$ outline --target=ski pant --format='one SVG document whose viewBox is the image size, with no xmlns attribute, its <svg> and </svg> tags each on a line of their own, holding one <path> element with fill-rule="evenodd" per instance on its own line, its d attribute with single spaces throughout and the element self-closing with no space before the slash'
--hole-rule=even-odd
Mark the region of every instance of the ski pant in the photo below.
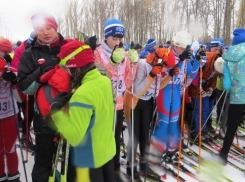
<svg viewBox="0 0 245 182">
<path fill-rule="evenodd" d="M 114 163 L 113 159 L 112 159 L 101 167 L 95 169 L 83 168 L 76 168 L 76 174 L 77 178 L 76 181 L 79 182 L 115 182 L 114 175 Z"/>
<path fill-rule="evenodd" d="M 210 113 L 211 113 L 211 114 L 207 122 L 207 126 L 212 127 L 212 111 L 214 107 L 214 103 L 215 99 L 213 97 L 212 100 L 209 96 L 209 104 L 208 108 L 209 106 L 208 117 Z"/>
<path fill-rule="evenodd" d="M 203 126 L 208 117 L 209 113 L 210 115 L 209 104 L 209 97 L 203 97 L 202 100 L 202 122 L 201 120 L 202 126 Z M 199 133 L 199 114 L 200 106 L 199 102 L 200 104 L 200 100 L 199 98 L 197 99 L 192 98 L 192 103 L 195 104 L 194 107 L 195 108 L 194 111 L 194 120 L 196 125 L 195 132 L 195 133 Z M 206 125 L 204 126 L 202 131 L 206 132 Z"/>
<path fill-rule="evenodd" d="M 223 155 L 227 156 L 231 146 L 238 127 L 240 123 L 240 119 L 243 115 L 243 113 L 245 109 L 245 104 L 230 104 L 228 114 L 228 118 L 227 125 L 228 123 L 227 129 L 224 140 L 222 149 L 221 149 L 220 153 L 225 154 Z"/>
<path fill-rule="evenodd" d="M 29 96 L 28 109 L 28 133 L 30 130 L 31 122 L 32 122 L 34 114 L 34 96 L 29 95 L 28 98 Z M 21 103 L 22 110 L 24 115 L 24 122 L 22 124 L 22 132 L 25 136 L 26 134 L 26 126 L 27 118 L 26 113 L 27 115 L 26 109 L 27 99 L 25 102 Z"/>
<path fill-rule="evenodd" d="M 117 110 L 117 116 L 116 120 L 115 133 L 116 149 L 116 155 L 114 157 L 114 166 L 115 170 L 119 171 L 120 169 L 120 136 L 122 131 L 122 127 L 124 118 L 123 114 L 123 110 Z"/>
<path fill-rule="evenodd" d="M 32 173 L 32 178 L 33 182 L 47 182 L 49 178 L 50 172 L 51 174 L 52 163 L 52 159 L 53 155 L 56 151 L 55 142 L 53 141 L 55 137 L 55 134 L 39 133 L 37 133 L 36 136 L 36 150 L 35 161 Z"/>
<path fill-rule="evenodd" d="M 136 158 L 136 153 L 138 145 L 139 143 L 140 155 L 141 156 L 140 161 L 142 163 L 146 163 L 147 159 L 146 153 L 148 153 L 147 151 L 147 147 L 149 139 L 149 130 L 153 115 L 153 99 L 147 100 L 147 101 L 139 99 L 139 100 L 134 110 L 134 133 L 133 131 L 134 137 L 134 146 L 133 150 L 134 154 L 134 158 Z M 128 162 L 130 162 L 131 164 L 132 158 L 132 143 L 131 141 L 132 131 L 131 127 L 132 123 L 129 123 L 129 131 L 129 141 L 127 149 L 127 156 Z"/>
<path fill-rule="evenodd" d="M 4 181 L 1 179 L 7 178 L 5 172 L 5 165 L 4 154 L 6 157 L 6 162 L 8 174 L 9 178 L 11 177 L 12 178 L 7 180 L 11 181 L 15 181 L 13 180 L 19 181 L 18 164 L 18 158 L 16 150 L 17 131 L 15 117 L 11 116 L 3 119 L 0 119 L 0 138 L 1 136 L 0 145 L 0 181 Z"/>
<path fill-rule="evenodd" d="M 159 94 L 157 98 L 157 106 L 159 121 L 159 123 L 155 130 L 154 137 L 156 139 L 167 146 L 171 150 L 178 148 L 180 136 L 180 131 L 178 122 L 179 118 L 180 110 L 180 91 L 178 86 L 176 89 L 165 89 L 165 88 L 159 91 Z"/>
<path fill-rule="evenodd" d="M 227 95 L 225 103 L 223 110 L 223 115 L 222 113 L 220 128 L 224 130 L 225 131 L 227 123 L 228 118 L 228 114 L 230 102 L 230 97 L 231 96 Z"/>
<path fill-rule="evenodd" d="M 223 104 L 225 102 L 224 98 L 225 100 L 225 95 L 227 94 L 224 93 L 221 98 L 217 105 L 217 117 L 216 119 L 217 123 L 220 116 L 221 115 L 223 114 L 221 112 Z M 217 93 L 216 102 L 217 102 L 223 92 L 223 91 L 217 89 Z M 224 108 L 225 110 L 225 105 Z"/>
</svg>

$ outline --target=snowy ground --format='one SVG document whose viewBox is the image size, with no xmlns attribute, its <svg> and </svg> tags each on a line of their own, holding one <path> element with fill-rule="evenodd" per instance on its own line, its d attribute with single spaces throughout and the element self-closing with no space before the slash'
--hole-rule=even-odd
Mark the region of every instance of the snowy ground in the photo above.
<svg viewBox="0 0 245 182">
<path fill-rule="evenodd" d="M 235 182 L 240 182 L 245 181 L 245 176 L 243 172 L 241 172 L 228 164 L 222 169 L 224 175 L 231 180 Z M 32 181 L 31 176 L 32 169 L 34 164 L 34 156 L 31 155 L 31 153 L 28 153 L 28 162 L 25 164 L 28 178 L 28 182 Z M 19 147 L 17 150 L 19 157 L 19 171 L 21 175 L 20 180 L 21 178 L 21 182 L 26 182 L 25 177 L 23 169 L 23 165 L 21 155 Z M 211 154 L 203 150 L 201 150 L 201 155 L 204 159 L 208 160 L 212 160 L 212 158 Z M 197 180 L 181 172 L 179 174 L 189 182 L 196 182 Z M 160 168 L 154 168 L 155 171 L 160 175 L 166 174 L 164 170 Z M 165 181 L 171 182 L 175 182 L 177 180 L 172 177 L 173 176 L 167 175 L 167 179 Z M 124 132 L 125 142 L 126 145 L 128 141 L 128 133 L 127 128 Z M 194 151 L 198 153 L 199 151 L 197 146 L 193 145 L 193 146 L 189 147 L 194 150 Z M 245 146 L 245 141 L 241 140 L 239 140 L 239 146 L 241 147 Z M 190 171 L 195 172 L 197 172 L 196 171 L 187 165 L 185 163 L 185 167 L 187 167 Z M 239 167 L 245 169 L 245 166 L 241 164 L 237 163 L 236 163 Z M 202 175 L 201 179 L 205 180 L 207 182 L 211 182 L 211 180 L 209 179 L 205 179 Z M 192 160 L 185 157 L 185 158 L 198 166 L 198 164 L 193 161 Z M 125 167 L 121 167 L 121 170 L 125 173 L 127 172 L 126 171 Z M 24 151 L 24 157 L 26 161 L 26 151 Z M 234 143 L 237 143 L 236 139 L 234 139 Z M 221 179 L 218 181 L 227 181 L 222 179 Z M 125 162 L 127 160 L 121 159 Z M 214 175 L 220 175 L 220 173 Z M 202 170 L 203 166 L 201 166 Z"/>
</svg>

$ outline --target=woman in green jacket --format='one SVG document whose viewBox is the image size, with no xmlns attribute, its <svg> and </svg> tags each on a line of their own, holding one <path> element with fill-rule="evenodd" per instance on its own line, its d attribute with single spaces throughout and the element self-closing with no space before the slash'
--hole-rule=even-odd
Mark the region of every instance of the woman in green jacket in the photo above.
<svg viewBox="0 0 245 182">
<path fill-rule="evenodd" d="M 73 79 L 71 84 L 73 89 L 73 95 L 71 94 L 60 93 L 55 99 L 51 107 L 52 114 L 52 118 L 58 130 L 68 141 L 73 146 L 72 157 L 72 163 L 76 168 L 76 178 L 78 182 L 114 182 L 114 168 L 113 157 L 116 153 L 115 142 L 113 131 L 113 120 L 114 110 L 112 88 L 110 79 L 100 74 L 94 66 L 94 59 L 92 49 L 87 45 L 81 42 L 73 40 L 68 40 L 68 42 L 61 47 L 60 56 L 61 60 L 60 64 L 64 66 L 70 73 Z M 69 108 L 63 107 L 69 99 Z"/>
</svg>

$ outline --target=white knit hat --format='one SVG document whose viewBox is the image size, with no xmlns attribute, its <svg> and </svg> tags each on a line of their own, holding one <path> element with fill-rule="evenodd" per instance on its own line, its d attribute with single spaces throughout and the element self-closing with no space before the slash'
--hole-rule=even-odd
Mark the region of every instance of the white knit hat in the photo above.
<svg viewBox="0 0 245 182">
<path fill-rule="evenodd" d="M 187 32 L 183 31 L 179 31 L 181 32 L 178 32 L 174 38 L 174 45 L 182 48 L 186 48 L 188 44 L 189 45 L 190 45 L 192 41 L 192 39 L 191 35 Z"/>
<path fill-rule="evenodd" d="M 223 73 L 223 69 L 224 59 L 223 61 L 222 57 L 219 57 L 215 62 L 214 64 L 215 70 L 219 72 L 219 73 Z"/>
</svg>

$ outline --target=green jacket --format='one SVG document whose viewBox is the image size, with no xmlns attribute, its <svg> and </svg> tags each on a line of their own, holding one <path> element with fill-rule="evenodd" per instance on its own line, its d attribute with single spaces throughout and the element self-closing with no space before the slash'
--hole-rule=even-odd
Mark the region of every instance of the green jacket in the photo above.
<svg viewBox="0 0 245 182">
<path fill-rule="evenodd" d="M 112 159 L 116 152 L 114 135 L 113 132 L 113 122 L 114 110 L 112 90 L 110 79 L 105 76 L 103 76 L 95 69 L 88 72 L 81 81 L 81 85 L 74 93 L 69 102 L 69 117 L 62 110 L 52 114 L 52 118 L 58 129 L 70 143 L 74 148 L 72 152 L 73 155 L 72 160 L 74 166 L 81 168 L 97 168 L 102 166 L 110 160 Z"/>
</svg>

